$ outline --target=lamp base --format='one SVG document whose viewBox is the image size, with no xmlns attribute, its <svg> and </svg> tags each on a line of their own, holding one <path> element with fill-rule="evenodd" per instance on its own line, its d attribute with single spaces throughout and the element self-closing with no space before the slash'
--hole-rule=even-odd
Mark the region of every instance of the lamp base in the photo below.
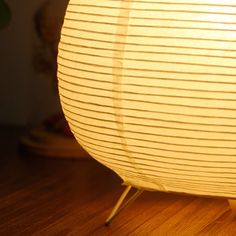
<svg viewBox="0 0 236 236">
<path fill-rule="evenodd" d="M 42 125 L 31 130 L 25 135 L 21 138 L 20 143 L 20 147 L 23 152 L 31 155 L 41 157 L 56 158 L 79 159 L 85 159 L 89 157 L 89 155 L 77 142 L 73 137 L 64 135 L 58 132 L 53 132 L 52 130 L 48 130 L 45 126 Z"/>
<path fill-rule="evenodd" d="M 124 201 L 126 197 L 130 191 L 132 187 L 133 186 L 128 185 L 125 190 L 124 190 L 122 194 L 115 205 L 106 221 L 105 220 L 105 225 L 108 226 L 111 222 L 120 212 L 126 208 L 132 203 L 142 194 L 144 190 L 138 189 L 137 190 L 125 203 Z"/>
</svg>

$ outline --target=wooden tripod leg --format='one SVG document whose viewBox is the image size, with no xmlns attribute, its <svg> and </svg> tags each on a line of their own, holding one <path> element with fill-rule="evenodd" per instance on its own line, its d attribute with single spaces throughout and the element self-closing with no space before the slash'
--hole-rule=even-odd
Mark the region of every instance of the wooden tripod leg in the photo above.
<svg viewBox="0 0 236 236">
<path fill-rule="evenodd" d="M 122 206 L 122 204 L 132 187 L 131 186 L 127 186 L 126 188 L 119 199 L 118 200 L 112 211 L 104 224 L 109 225 L 114 218 L 115 217 L 124 209 L 130 205 L 133 202 L 142 194 L 143 190 L 137 190 Z"/>
<path fill-rule="evenodd" d="M 232 212 L 233 215 L 236 216 L 236 200 L 230 199 L 228 199 L 229 204 L 231 208 Z"/>
</svg>

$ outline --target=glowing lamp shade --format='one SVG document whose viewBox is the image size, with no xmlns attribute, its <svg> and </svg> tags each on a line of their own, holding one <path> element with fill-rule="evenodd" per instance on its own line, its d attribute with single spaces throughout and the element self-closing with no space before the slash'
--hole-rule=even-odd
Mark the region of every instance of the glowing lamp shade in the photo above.
<svg viewBox="0 0 236 236">
<path fill-rule="evenodd" d="M 98 0 L 70 0 L 66 14 L 59 47 L 58 66 L 59 92 L 64 113 L 77 140 L 94 158 L 117 173 L 127 184 L 141 189 L 179 192 L 232 198 L 236 198 L 236 4 L 234 0 Z"/>
</svg>

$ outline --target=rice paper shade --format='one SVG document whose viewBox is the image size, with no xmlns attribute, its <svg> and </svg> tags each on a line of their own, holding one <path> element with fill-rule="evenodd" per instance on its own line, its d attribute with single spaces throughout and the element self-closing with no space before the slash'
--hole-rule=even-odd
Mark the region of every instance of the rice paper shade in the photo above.
<svg viewBox="0 0 236 236">
<path fill-rule="evenodd" d="M 221 0 L 106 0 L 70 0 L 65 17 L 59 48 L 58 63 L 58 76 L 60 97 L 64 113 L 77 140 L 94 158 L 117 173 L 126 183 L 138 188 L 232 198 L 236 198 L 236 59 L 236 2 L 232 0 L 225 1 Z"/>
</svg>

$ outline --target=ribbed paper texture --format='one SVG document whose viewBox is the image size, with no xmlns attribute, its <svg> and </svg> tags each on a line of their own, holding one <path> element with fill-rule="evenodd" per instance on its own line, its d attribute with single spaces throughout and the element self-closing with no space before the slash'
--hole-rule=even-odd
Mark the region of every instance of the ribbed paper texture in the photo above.
<svg viewBox="0 0 236 236">
<path fill-rule="evenodd" d="M 129 0 L 71 0 L 68 7 L 62 32 L 58 60 L 58 73 L 60 97 L 65 115 L 75 136 L 80 144 L 96 159 L 119 174 L 124 180 L 134 186 L 155 190 L 171 191 L 205 195 L 236 197 L 236 28 L 236 1 L 206 0 L 177 0 L 173 1 Z"/>
</svg>

